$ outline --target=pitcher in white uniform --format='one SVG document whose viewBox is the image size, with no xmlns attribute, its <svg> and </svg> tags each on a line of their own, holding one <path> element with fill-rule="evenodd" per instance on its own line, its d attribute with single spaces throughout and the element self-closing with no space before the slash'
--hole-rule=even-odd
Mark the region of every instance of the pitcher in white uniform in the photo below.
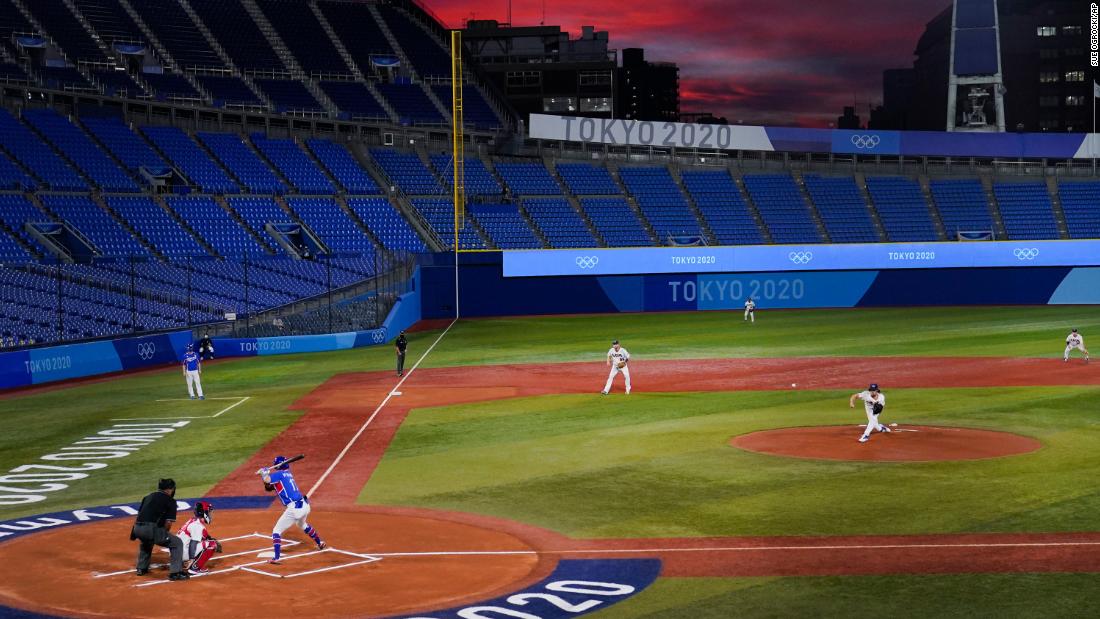
<svg viewBox="0 0 1100 619">
<path fill-rule="evenodd" d="M 625 393 L 630 395 L 631 389 L 631 383 L 630 374 L 628 366 L 630 355 L 626 349 L 620 346 L 619 340 L 612 341 L 612 347 L 607 354 L 607 363 L 611 368 L 606 384 L 601 393 L 605 396 L 610 392 L 614 378 L 619 372 L 623 373 L 625 380 Z"/>
<path fill-rule="evenodd" d="M 881 393 L 877 384 L 871 383 L 867 390 L 854 394 L 850 398 L 850 407 L 854 408 L 857 399 L 864 402 L 867 419 L 867 425 L 865 430 L 858 442 L 864 443 L 868 441 L 870 434 L 874 431 L 890 433 L 892 431 L 886 426 L 880 423 L 878 417 L 885 405 L 885 395 Z M 875 405 L 880 405 L 877 413 L 875 410 Z"/>
<path fill-rule="evenodd" d="M 1067 337 L 1066 341 L 1066 345 L 1064 353 L 1064 362 L 1068 362 L 1071 350 L 1076 349 L 1084 353 L 1085 357 L 1085 362 L 1089 363 L 1089 355 L 1088 351 L 1085 347 L 1083 337 L 1075 327 Z"/>
</svg>

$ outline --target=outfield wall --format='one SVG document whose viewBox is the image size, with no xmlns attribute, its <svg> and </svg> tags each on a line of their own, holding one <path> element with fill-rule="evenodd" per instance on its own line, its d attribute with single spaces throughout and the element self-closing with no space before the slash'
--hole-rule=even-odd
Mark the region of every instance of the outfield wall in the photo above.
<svg viewBox="0 0 1100 619">
<path fill-rule="evenodd" d="M 460 254 L 460 300 L 462 316 L 481 316 L 661 311 L 724 310 L 743 308 L 744 299 L 752 295 L 760 309 L 797 308 L 981 305 L 1100 304 L 1100 267 L 1012 267 L 994 268 L 886 269 L 733 273 L 686 273 L 505 277 L 500 253 Z M 452 254 L 440 254 L 427 258 L 423 267 L 423 318 L 453 317 L 454 293 L 454 263 Z"/>
</svg>

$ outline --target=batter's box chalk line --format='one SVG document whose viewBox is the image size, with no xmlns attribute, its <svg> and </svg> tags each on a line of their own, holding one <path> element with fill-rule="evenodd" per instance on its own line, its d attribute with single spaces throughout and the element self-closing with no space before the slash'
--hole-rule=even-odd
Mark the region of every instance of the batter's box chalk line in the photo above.
<svg viewBox="0 0 1100 619">
<path fill-rule="evenodd" d="M 245 571 L 273 578 L 292 578 L 367 564 L 383 560 L 380 556 L 358 553 L 331 547 L 320 550 L 284 555 L 279 561 L 286 562 L 298 558 L 326 553 L 334 553 L 357 559 L 346 563 L 309 570 L 284 574 L 269 572 L 255 567 L 269 564 L 267 559 L 240 564 L 219 569 L 214 569 L 202 574 L 191 574 L 192 579 L 241 571 Z M 211 561 L 246 555 L 260 556 L 273 554 L 268 551 L 272 547 L 268 544 L 261 548 L 214 556 Z M 250 534 L 229 538 L 220 538 L 223 543 L 243 539 L 258 538 L 269 542 L 270 536 L 256 532 Z M 133 585 L 137 587 L 147 587 L 168 583 L 166 578 Z M 101 575 L 93 575 L 97 577 L 127 574 L 133 574 L 133 569 Z M 283 547 L 293 547 L 303 543 L 295 540 L 284 540 Z"/>
</svg>

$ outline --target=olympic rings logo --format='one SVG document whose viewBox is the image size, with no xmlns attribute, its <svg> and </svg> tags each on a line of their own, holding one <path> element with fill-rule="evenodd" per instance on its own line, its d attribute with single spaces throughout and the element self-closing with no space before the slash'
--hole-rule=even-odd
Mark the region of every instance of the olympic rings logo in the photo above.
<svg viewBox="0 0 1100 619">
<path fill-rule="evenodd" d="M 851 143 L 858 149 L 872 149 L 876 147 L 880 144 L 880 137 L 871 133 L 870 135 L 852 135 L 850 139 Z"/>
<path fill-rule="evenodd" d="M 379 344 L 385 342 L 385 330 L 374 330 L 372 334 L 372 338 L 374 343 Z"/>
<path fill-rule="evenodd" d="M 789 261 L 797 265 L 803 265 L 809 263 L 813 258 L 812 252 L 806 251 L 793 251 L 788 254 Z"/>
<path fill-rule="evenodd" d="M 1028 261 L 1036 259 L 1040 252 L 1038 248 L 1015 248 L 1013 251 L 1014 256 L 1021 261 Z"/>
<path fill-rule="evenodd" d="M 591 269 L 597 266 L 599 259 L 597 256 L 579 256 L 574 260 L 577 266 L 582 269 Z"/>
<path fill-rule="evenodd" d="M 147 361 L 151 360 L 154 356 L 156 351 L 156 347 L 154 342 L 146 342 L 138 344 L 137 353 L 140 359 Z"/>
</svg>

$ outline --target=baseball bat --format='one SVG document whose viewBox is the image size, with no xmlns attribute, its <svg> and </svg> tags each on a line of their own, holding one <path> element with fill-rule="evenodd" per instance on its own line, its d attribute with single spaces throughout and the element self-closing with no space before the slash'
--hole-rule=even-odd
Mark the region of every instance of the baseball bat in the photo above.
<svg viewBox="0 0 1100 619">
<path fill-rule="evenodd" d="M 265 467 L 257 470 L 256 474 L 262 474 L 266 471 L 277 470 L 284 468 L 292 463 L 302 460 L 305 456 L 304 454 L 300 454 L 287 459 L 281 463 L 277 466 L 269 467 Z"/>
</svg>

